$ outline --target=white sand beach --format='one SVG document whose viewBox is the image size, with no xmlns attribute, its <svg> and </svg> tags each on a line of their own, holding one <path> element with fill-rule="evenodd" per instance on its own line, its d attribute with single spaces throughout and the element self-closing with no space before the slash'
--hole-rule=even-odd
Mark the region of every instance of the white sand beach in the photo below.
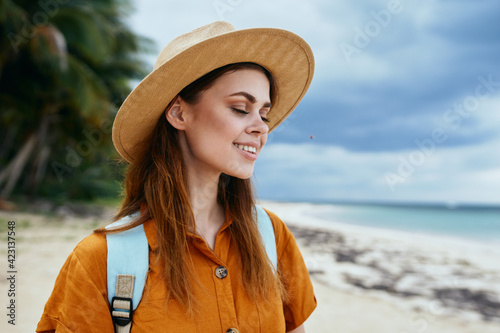
<svg viewBox="0 0 500 333">
<path fill-rule="evenodd" d="M 261 202 L 262 206 L 274 212 L 284 220 L 296 236 L 311 274 L 319 306 L 306 323 L 307 332 L 435 333 L 440 332 L 500 333 L 500 248 L 478 243 L 348 225 L 323 221 L 309 216 L 307 212 L 322 207 L 317 205 L 291 203 Z M 0 332 L 33 332 L 39 319 L 60 268 L 75 245 L 97 226 L 102 225 L 111 212 L 104 212 L 96 216 L 76 216 L 67 209 L 51 215 L 0 211 L 1 222 L 16 220 L 17 275 L 16 326 L 9 325 L 5 314 L 0 322 Z M 3 305 L 7 303 L 6 259 L 0 272 L 0 293 Z M 2 235 L 0 252 L 6 257 L 6 238 Z"/>
<path fill-rule="evenodd" d="M 313 280 L 319 307 L 307 323 L 308 329 L 323 332 L 396 332 L 400 333 L 421 332 L 500 332 L 500 247 L 460 239 L 341 224 L 312 217 L 310 213 L 325 208 L 321 204 L 262 202 L 262 206 L 271 210 L 283 219 L 297 238 Z"/>
</svg>

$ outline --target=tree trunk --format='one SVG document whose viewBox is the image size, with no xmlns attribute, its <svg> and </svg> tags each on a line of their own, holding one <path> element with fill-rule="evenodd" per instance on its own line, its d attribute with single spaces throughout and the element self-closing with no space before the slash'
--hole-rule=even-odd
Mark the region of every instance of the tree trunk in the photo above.
<svg viewBox="0 0 500 333">
<path fill-rule="evenodd" d="M 42 149 L 40 155 L 40 159 L 36 174 L 35 175 L 35 190 L 37 190 L 39 186 L 40 183 L 45 176 L 47 168 L 48 163 L 48 159 L 50 155 L 51 149 L 50 147 L 46 145 Z"/>
<path fill-rule="evenodd" d="M 8 198 L 10 195 L 20 176 L 23 169 L 24 169 L 27 162 L 35 147 L 37 142 L 37 138 L 36 134 L 32 134 L 24 144 L 18 153 L 5 169 L 0 173 L 0 184 L 7 180 L 7 182 L 5 186 L 2 190 L 0 194 L 0 198 Z"/>
<path fill-rule="evenodd" d="M 38 186 L 42 178 L 40 177 L 45 174 L 45 172 L 47 165 L 50 151 L 48 142 L 49 136 L 49 125 L 51 116 L 45 113 L 41 120 L 37 133 L 37 145 L 33 157 L 34 157 L 28 170 L 26 170 L 26 176 L 24 181 L 23 192 L 31 196 L 35 196 L 37 192 Z"/>
<path fill-rule="evenodd" d="M 9 126 L 5 131 L 3 141 L 1 145 L 0 146 L 0 160 L 4 158 L 12 148 L 15 140 L 16 132 L 16 128 L 13 126 Z"/>
</svg>

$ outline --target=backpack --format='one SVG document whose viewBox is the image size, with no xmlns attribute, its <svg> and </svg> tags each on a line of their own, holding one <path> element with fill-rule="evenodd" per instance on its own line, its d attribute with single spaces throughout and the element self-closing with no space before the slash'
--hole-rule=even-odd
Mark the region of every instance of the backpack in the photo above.
<svg viewBox="0 0 500 333">
<path fill-rule="evenodd" d="M 149 267 L 149 247 L 143 224 L 131 229 L 118 233 L 106 235 L 107 241 L 107 282 L 108 298 L 111 308 L 111 313 L 116 333 L 127 333 L 131 331 L 133 313 L 141 300 Z M 258 227 L 268 256 L 274 268 L 277 269 L 277 251 L 273 226 L 269 216 L 264 209 L 256 205 Z M 121 219 L 107 226 L 106 229 L 122 226 L 135 220 L 139 212 Z"/>
</svg>

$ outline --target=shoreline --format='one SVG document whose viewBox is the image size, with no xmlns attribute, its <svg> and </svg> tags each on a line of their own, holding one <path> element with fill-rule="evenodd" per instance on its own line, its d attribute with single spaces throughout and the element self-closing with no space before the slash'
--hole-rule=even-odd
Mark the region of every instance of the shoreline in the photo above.
<svg viewBox="0 0 500 333">
<path fill-rule="evenodd" d="M 426 231 L 415 231 L 403 229 L 395 229 L 383 226 L 373 226 L 337 221 L 321 217 L 316 213 L 307 213 L 309 212 L 324 209 L 330 210 L 334 207 L 340 211 L 345 207 L 336 207 L 337 204 L 301 202 L 290 202 L 266 200 L 261 200 L 257 202 L 264 207 L 271 210 L 275 209 L 281 213 L 279 215 L 284 221 L 286 216 L 291 223 L 307 227 L 316 227 L 335 230 L 341 229 L 351 232 L 361 232 L 370 231 L 379 236 L 391 235 L 396 236 L 400 235 L 404 237 L 410 234 L 431 240 L 447 241 L 451 243 L 463 245 L 465 242 L 475 246 L 498 246 L 500 254 L 500 239 L 490 238 L 469 237 Z M 348 206 L 356 207 L 356 205 L 350 205 Z"/>
</svg>

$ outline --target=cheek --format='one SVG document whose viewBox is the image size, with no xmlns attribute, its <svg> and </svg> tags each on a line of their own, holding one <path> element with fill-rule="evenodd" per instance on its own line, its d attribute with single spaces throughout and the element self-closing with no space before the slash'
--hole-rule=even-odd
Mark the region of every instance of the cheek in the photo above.
<svg viewBox="0 0 500 333">
<path fill-rule="evenodd" d="M 231 123 L 223 120 L 213 121 L 212 123 L 205 125 L 207 128 L 205 131 L 206 139 L 221 144 L 227 143 L 227 142 L 231 143 L 235 138 L 235 133 L 234 128 Z"/>
<path fill-rule="evenodd" d="M 269 134 L 265 134 L 264 136 L 263 134 L 262 140 L 262 144 L 263 146 L 267 143 L 268 135 Z"/>
<path fill-rule="evenodd" d="M 190 144 L 194 145 L 206 151 L 210 149 L 210 151 L 223 149 L 223 146 L 229 146 L 235 140 L 236 136 L 234 124 L 233 124 L 227 119 L 215 117 L 207 117 L 199 117 L 196 122 L 196 126 L 192 127 L 187 134 L 189 138 Z"/>
<path fill-rule="evenodd" d="M 221 141 L 221 142 L 227 140 L 233 142 L 239 135 L 239 128 L 238 123 L 234 121 L 231 117 L 221 117 L 215 118 L 215 117 L 211 119 L 207 119 L 205 124 L 210 130 L 210 136 L 214 139 Z"/>
</svg>

